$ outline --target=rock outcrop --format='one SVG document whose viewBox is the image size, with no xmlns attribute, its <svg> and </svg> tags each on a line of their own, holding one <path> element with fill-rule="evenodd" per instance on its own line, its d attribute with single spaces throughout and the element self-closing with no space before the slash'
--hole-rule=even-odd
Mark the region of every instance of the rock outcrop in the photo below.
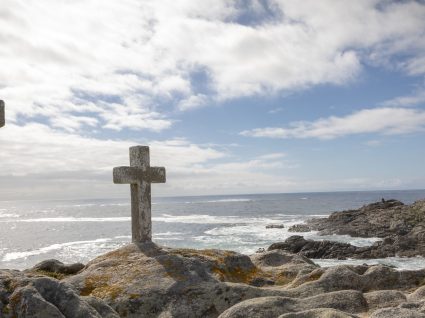
<svg viewBox="0 0 425 318">
<path fill-rule="evenodd" d="M 288 232 L 298 232 L 300 233 L 305 232 L 309 232 L 311 231 L 311 227 L 306 224 L 302 224 L 302 223 L 300 224 L 296 224 L 292 226 L 288 229 Z"/>
<path fill-rule="evenodd" d="M 345 234 L 356 237 L 376 237 L 383 238 L 391 236 L 401 236 L 425 238 L 425 200 L 418 201 L 411 205 L 405 205 L 401 202 L 396 200 L 388 200 L 386 201 L 373 203 L 356 210 L 350 210 L 332 213 L 328 218 L 317 218 L 308 221 L 308 225 L 311 229 L 320 231 L 322 235 L 338 234 L 343 235 Z"/>
<path fill-rule="evenodd" d="M 283 229 L 285 226 L 282 224 L 268 224 L 270 225 L 266 225 L 266 229 Z"/>
<path fill-rule="evenodd" d="M 23 317 L 106 317 L 110 318 L 123 317 L 228 317 L 405 317 L 422 317 L 425 313 L 425 269 L 413 271 L 400 271 L 384 266 L 341 266 L 322 268 L 303 256 L 276 249 L 248 256 L 229 251 L 180 249 L 165 248 L 152 244 L 137 245 L 132 244 L 96 258 L 75 274 L 68 274 L 58 277 L 55 272 L 57 266 L 37 266 L 27 271 L 0 270 L 0 313 L 2 318 Z"/>
<path fill-rule="evenodd" d="M 299 232 L 310 230 L 316 230 L 322 235 L 329 235 L 336 234 L 357 237 L 377 237 L 383 239 L 367 247 L 357 247 L 349 244 L 337 242 L 304 240 L 299 236 L 294 236 L 283 242 L 273 244 L 270 248 L 278 248 L 295 253 L 299 253 L 309 258 L 351 258 L 362 259 L 381 258 L 398 256 L 402 257 L 425 256 L 425 200 L 418 201 L 411 205 L 405 205 L 401 202 L 396 200 L 383 201 L 367 205 L 357 210 L 351 210 L 333 213 L 327 218 L 310 219 L 307 223 L 293 226 L 288 231 Z"/>
<path fill-rule="evenodd" d="M 52 273 L 60 275 L 66 275 L 75 274 L 84 268 L 84 264 L 80 263 L 69 264 L 65 264 L 57 260 L 53 259 L 49 259 L 41 262 L 34 266 L 30 271 L 34 271 L 38 272 L 43 271 L 53 274 Z"/>
<path fill-rule="evenodd" d="M 295 235 L 290 237 L 283 242 L 274 243 L 269 246 L 268 250 L 281 250 L 286 251 L 291 253 L 295 253 L 299 254 L 308 258 L 319 259 L 328 259 L 332 258 L 343 259 L 354 256 L 360 248 L 356 247 L 351 244 L 325 240 L 321 241 L 307 240 L 302 236 Z"/>
</svg>

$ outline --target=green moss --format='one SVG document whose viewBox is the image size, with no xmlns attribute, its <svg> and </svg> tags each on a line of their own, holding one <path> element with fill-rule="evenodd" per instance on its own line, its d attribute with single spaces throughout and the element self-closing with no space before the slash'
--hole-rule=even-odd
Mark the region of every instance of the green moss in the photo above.
<svg viewBox="0 0 425 318">
<path fill-rule="evenodd" d="M 101 275 L 96 275 L 88 277 L 87 276 L 85 280 L 85 284 L 84 288 L 80 291 L 80 295 L 85 296 L 91 295 L 99 298 L 106 299 L 114 299 L 118 297 L 123 292 L 123 288 L 117 284 L 111 283 L 111 276 L 106 274 L 99 274 Z"/>
<path fill-rule="evenodd" d="M 61 273 L 51 272 L 42 270 L 38 270 L 34 272 L 36 274 L 49 277 L 54 278 L 58 280 L 61 280 L 69 276 L 71 276 Z"/>
<path fill-rule="evenodd" d="M 2 313 L 5 315 L 10 313 L 10 310 L 8 306 L 4 306 L 2 309 Z"/>
</svg>

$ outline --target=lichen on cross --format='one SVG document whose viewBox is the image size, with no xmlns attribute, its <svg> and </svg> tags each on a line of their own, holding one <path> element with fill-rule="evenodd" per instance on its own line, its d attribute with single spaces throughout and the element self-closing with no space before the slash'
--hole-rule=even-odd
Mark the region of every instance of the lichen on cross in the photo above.
<svg viewBox="0 0 425 318">
<path fill-rule="evenodd" d="M 132 242 L 150 242 L 152 238 L 151 203 L 151 183 L 166 183 L 166 175 L 164 167 L 150 167 L 150 162 L 149 147 L 145 146 L 135 146 L 130 148 L 130 166 L 116 167 L 113 170 L 113 182 L 117 184 L 131 184 L 131 209 L 132 231 Z"/>
</svg>

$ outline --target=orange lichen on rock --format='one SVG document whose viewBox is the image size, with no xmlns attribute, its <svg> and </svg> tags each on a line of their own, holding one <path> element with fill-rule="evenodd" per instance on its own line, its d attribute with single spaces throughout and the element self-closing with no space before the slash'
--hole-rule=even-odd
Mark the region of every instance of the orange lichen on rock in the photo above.
<svg viewBox="0 0 425 318">
<path fill-rule="evenodd" d="M 105 274 L 100 274 L 98 275 L 90 276 L 86 277 L 85 282 L 85 286 L 81 290 L 80 295 L 85 296 L 89 295 L 98 297 L 104 299 L 115 299 L 124 289 L 118 284 L 111 283 L 111 275 Z"/>
</svg>

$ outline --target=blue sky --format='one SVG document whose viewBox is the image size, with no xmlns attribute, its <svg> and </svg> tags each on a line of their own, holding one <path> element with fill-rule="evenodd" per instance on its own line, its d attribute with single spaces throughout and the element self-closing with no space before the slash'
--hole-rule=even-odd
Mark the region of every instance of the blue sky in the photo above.
<svg viewBox="0 0 425 318">
<path fill-rule="evenodd" d="M 0 132 L 0 199 L 89 198 L 129 196 L 127 187 L 112 184 L 111 167 L 128 164 L 128 146 L 139 144 L 151 145 L 152 164 L 167 167 L 167 185 L 155 185 L 154 195 L 190 195 L 271 192 L 333 191 L 425 188 L 425 76 L 425 4 L 420 1 L 296 1 L 290 0 L 122 1 L 91 0 L 67 2 L 52 0 L 3 0 L 0 5 L 0 66 L 0 98 L 6 101 L 7 124 Z"/>
</svg>

